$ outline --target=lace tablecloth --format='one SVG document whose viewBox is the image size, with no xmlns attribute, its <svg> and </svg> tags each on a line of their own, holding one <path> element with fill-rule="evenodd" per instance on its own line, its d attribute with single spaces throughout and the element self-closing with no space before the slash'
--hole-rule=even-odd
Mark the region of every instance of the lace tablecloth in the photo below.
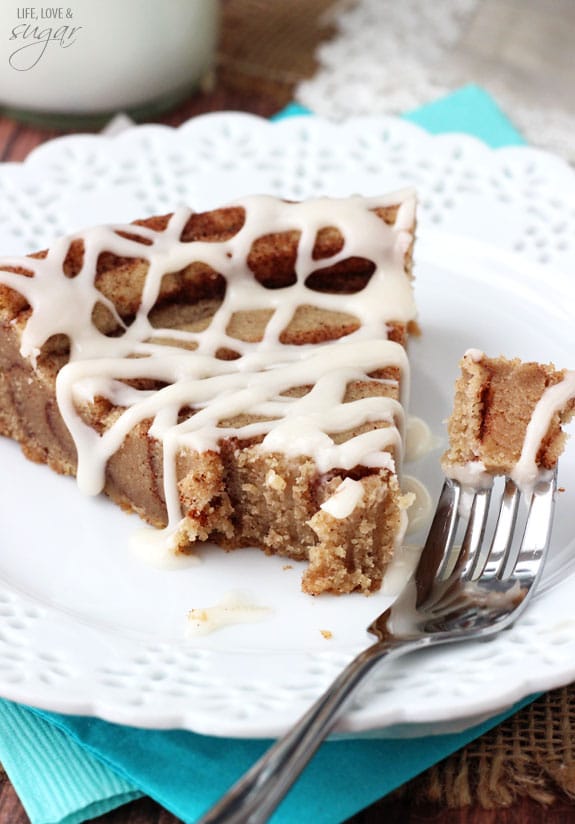
<svg viewBox="0 0 575 824">
<path fill-rule="evenodd" d="M 335 34 L 317 49 L 319 68 L 311 78 L 299 83 L 295 98 L 315 112 L 333 118 L 362 114 L 401 113 L 433 100 L 466 83 L 479 82 L 492 94 L 531 144 L 554 151 L 575 162 L 575 96 L 573 84 L 575 53 L 572 46 L 575 36 L 575 4 L 570 0 L 555 0 L 543 3 L 538 0 L 446 0 L 436 4 L 425 0 L 407 0 L 391 3 L 378 0 L 337 2 L 324 16 L 323 21 L 335 27 Z"/>
</svg>

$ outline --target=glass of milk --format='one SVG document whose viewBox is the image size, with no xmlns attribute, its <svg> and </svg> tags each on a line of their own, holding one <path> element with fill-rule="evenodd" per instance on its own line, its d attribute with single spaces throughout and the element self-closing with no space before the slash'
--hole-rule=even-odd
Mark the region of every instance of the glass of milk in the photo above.
<svg viewBox="0 0 575 824">
<path fill-rule="evenodd" d="M 218 0 L 67 0 L 0 0 L 0 110 L 28 120 L 56 125 L 104 122 L 117 112 L 124 112 L 137 119 L 144 119 L 169 108 L 202 84 L 212 71 L 218 32 Z"/>
</svg>

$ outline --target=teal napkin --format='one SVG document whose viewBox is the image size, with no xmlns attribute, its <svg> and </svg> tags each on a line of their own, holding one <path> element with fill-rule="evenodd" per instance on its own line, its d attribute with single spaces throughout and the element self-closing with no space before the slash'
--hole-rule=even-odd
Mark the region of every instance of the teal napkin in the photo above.
<svg viewBox="0 0 575 824">
<path fill-rule="evenodd" d="M 179 730 L 159 731 L 126 727 L 91 718 L 48 713 L 0 700 L 0 758 L 33 824 L 76 824 L 146 793 L 185 822 L 193 822 L 214 803 L 270 746 L 271 740 L 229 739 L 203 736 Z M 532 699 L 527 699 L 506 712 L 462 733 L 401 740 L 367 739 L 328 741 L 323 745 L 271 819 L 272 824 L 301 824 L 304 820 L 320 824 L 338 824 L 506 719 Z"/>
<path fill-rule="evenodd" d="M 493 148 L 511 145 L 525 145 L 526 141 L 515 128 L 490 95 L 479 86 L 469 85 L 451 93 L 445 97 L 421 107 L 414 111 L 403 114 L 403 118 L 420 126 L 433 134 L 456 132 L 469 134 L 480 139 Z M 274 119 L 297 115 L 310 114 L 309 110 L 296 103 L 290 103 Z"/>
<path fill-rule="evenodd" d="M 269 746 L 269 741 L 215 738 L 178 730 L 165 731 L 145 730 L 111 724 L 98 719 L 48 713 L 0 700 L 0 758 L 33 824 L 75 824 L 101 814 L 145 793 L 186 822 L 195 821 Z M 351 740 L 326 742 L 271 820 L 276 824 L 298 824 L 303 820 L 313 820 L 317 824 L 338 824 L 493 727 L 532 699 L 527 699 L 505 713 L 462 733 L 407 740 Z M 404 116 L 433 133 L 450 131 L 465 132 L 481 138 L 491 146 L 517 145 L 525 142 L 486 92 L 476 86 L 469 86 Z M 282 112 L 281 116 L 302 114 L 306 111 L 294 104 Z"/>
</svg>

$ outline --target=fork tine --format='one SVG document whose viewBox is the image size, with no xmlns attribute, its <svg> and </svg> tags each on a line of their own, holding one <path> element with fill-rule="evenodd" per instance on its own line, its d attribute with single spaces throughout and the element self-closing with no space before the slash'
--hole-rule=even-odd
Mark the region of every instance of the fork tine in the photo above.
<svg viewBox="0 0 575 824">
<path fill-rule="evenodd" d="M 516 485 L 511 479 L 507 478 L 505 484 L 491 546 L 487 541 L 481 553 L 481 556 L 470 580 L 477 580 L 480 576 L 485 579 L 497 577 L 501 569 L 503 561 L 508 555 L 513 538 L 517 515 L 520 493 Z"/>
<path fill-rule="evenodd" d="M 440 578 L 444 569 L 448 564 L 451 555 L 459 517 L 459 507 L 461 491 L 461 485 L 446 478 L 443 485 L 433 519 L 424 545 L 421 554 L 415 577 L 417 589 L 417 605 L 421 604 L 427 599 L 430 590 L 436 577 Z"/>
<path fill-rule="evenodd" d="M 538 484 L 533 491 L 530 502 L 526 525 L 521 542 L 517 550 L 513 552 L 513 543 L 504 560 L 498 577 L 505 581 L 508 577 L 535 579 L 542 568 L 541 561 L 548 547 L 551 533 L 552 520 L 555 498 L 557 475 L 556 470 L 549 479 Z"/>
<path fill-rule="evenodd" d="M 472 580 L 479 575 L 478 571 L 484 564 L 484 558 L 487 553 L 484 538 L 491 495 L 491 487 L 477 491 L 474 497 L 468 523 L 462 544 L 461 557 L 464 564 L 461 574 L 462 578 Z"/>
<path fill-rule="evenodd" d="M 462 519 L 470 518 L 474 511 L 475 497 L 475 491 L 462 486 L 457 482 L 452 482 L 457 495 L 454 501 L 455 511 L 452 515 L 450 521 L 446 526 L 446 532 L 448 529 L 449 550 L 444 553 L 443 561 L 437 575 L 438 581 L 448 581 L 455 573 L 460 574 L 460 568 L 465 559 L 471 532 L 469 532 L 467 544 L 463 543 L 459 546 L 454 546 L 459 524 Z"/>
</svg>

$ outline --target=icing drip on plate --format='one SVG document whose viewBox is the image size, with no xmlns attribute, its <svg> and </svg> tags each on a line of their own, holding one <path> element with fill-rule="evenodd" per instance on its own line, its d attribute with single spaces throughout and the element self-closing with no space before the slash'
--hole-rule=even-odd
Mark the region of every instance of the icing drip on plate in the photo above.
<svg viewBox="0 0 575 824">
<path fill-rule="evenodd" d="M 142 421 L 151 421 L 149 434 L 163 443 L 165 495 L 169 521 L 168 538 L 177 530 L 181 517 L 176 472 L 177 455 L 183 450 L 216 452 L 223 438 L 256 439 L 262 451 L 313 457 L 319 472 L 360 466 L 395 470 L 394 458 L 401 460 L 408 366 L 403 346 L 387 339 L 389 323 L 407 324 L 416 317 L 411 286 L 405 267 L 413 239 L 415 197 L 409 190 L 380 198 L 319 199 L 290 204 L 267 196 L 251 196 L 229 206 L 243 211 L 243 223 L 233 235 L 222 240 L 181 240 L 193 212 L 184 208 L 173 214 L 162 231 L 139 225 L 96 227 L 55 242 L 45 257 L 0 260 L 0 283 L 20 293 L 32 308 L 21 336 L 21 354 L 35 365 L 44 345 L 55 335 L 66 335 L 70 345 L 69 361 L 58 371 L 56 387 L 59 409 L 75 443 L 78 456 L 77 478 L 81 490 L 94 495 L 104 488 L 107 462 L 133 428 Z M 152 324 L 151 316 L 161 301 L 165 276 L 199 265 L 215 277 L 225 277 L 225 293 L 206 325 L 164 327 Z M 294 283 L 274 289 L 258 281 L 248 262 L 256 240 L 283 233 L 298 233 Z M 143 270 L 141 292 L 133 319 L 122 319 L 117 306 L 100 290 L 97 275 L 100 256 L 105 253 L 121 260 L 137 261 Z M 338 340 L 319 343 L 285 343 L 281 337 L 302 306 L 343 314 L 355 321 L 354 328 Z M 335 293 L 310 286 L 310 276 L 344 261 L 361 258 L 370 262 L 373 272 L 360 290 Z M 397 381 L 373 377 L 373 373 L 392 366 L 400 376 L 400 399 L 378 395 L 346 401 L 346 388 L 354 381 L 371 380 L 397 387 Z M 243 313 L 260 311 L 269 315 L 260 341 L 243 340 L 231 333 L 234 318 Z M 95 431 L 81 411 L 103 398 L 116 410 L 105 431 Z M 330 257 L 315 257 L 316 240 L 325 229 L 336 230 L 343 241 Z M 79 271 L 71 278 L 66 272 L 67 257 L 72 243 L 82 242 L 83 254 Z M 94 323 L 96 309 L 105 311 L 117 330 L 108 335 Z M 390 225 L 374 211 L 395 206 L 395 221 Z M 337 436 L 363 426 L 363 431 L 349 437 Z M 302 396 L 289 393 L 295 387 L 308 387 Z M 222 349 L 232 353 L 233 359 L 222 359 Z M 18 274 L 13 268 L 25 269 L 29 276 Z"/>
<path fill-rule="evenodd" d="M 256 605 L 246 593 L 239 591 L 230 591 L 224 595 L 218 603 L 212 606 L 191 609 L 188 614 L 187 637 L 202 636 L 227 627 L 240 624 L 260 622 L 271 616 L 273 611 L 270 607 Z"/>
</svg>

